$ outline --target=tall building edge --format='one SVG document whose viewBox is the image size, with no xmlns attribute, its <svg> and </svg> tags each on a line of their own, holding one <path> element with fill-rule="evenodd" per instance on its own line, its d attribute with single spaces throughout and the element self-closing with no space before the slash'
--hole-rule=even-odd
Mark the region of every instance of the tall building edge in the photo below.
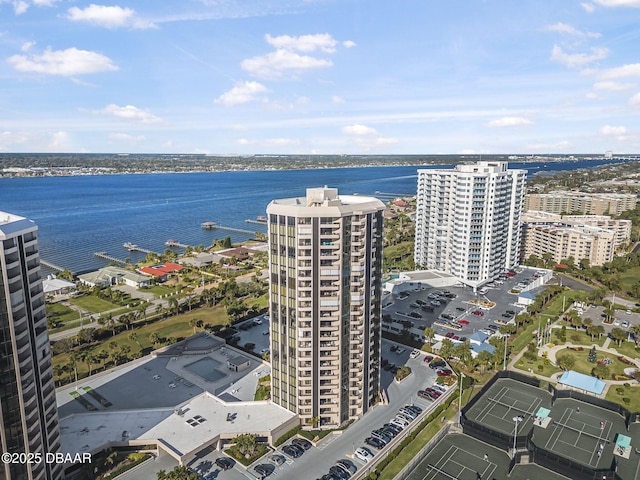
<svg viewBox="0 0 640 480">
<path fill-rule="evenodd" d="M 380 387 L 381 300 L 383 218 L 384 204 L 375 198 L 338 194 L 337 188 L 307 188 L 306 197 L 274 200 L 267 207 L 269 246 L 272 386 L 272 401 L 298 414 L 305 426 L 324 428 L 336 427 L 362 416 L 376 400 Z"/>
<path fill-rule="evenodd" d="M 0 464 L 0 480 L 59 480 L 63 478 L 63 464 L 46 462 L 46 453 L 59 453 L 61 444 L 52 365 L 52 356 L 49 343 L 44 295 L 41 278 L 36 224 L 29 220 L 4 212 L 0 212 L 0 443 L 2 452 L 36 454 L 33 458 L 41 457 L 41 461 L 32 463 L 22 462 Z"/>
</svg>

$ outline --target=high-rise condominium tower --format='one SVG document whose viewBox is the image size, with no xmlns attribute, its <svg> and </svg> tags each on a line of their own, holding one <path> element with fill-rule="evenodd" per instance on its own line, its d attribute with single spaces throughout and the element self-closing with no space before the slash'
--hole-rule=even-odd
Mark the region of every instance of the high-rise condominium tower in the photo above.
<svg viewBox="0 0 640 480">
<path fill-rule="evenodd" d="M 0 464 L 0 480 L 56 480 L 62 478 L 62 464 L 45 463 L 45 454 L 58 452 L 60 445 L 60 437 L 44 296 L 41 279 L 36 226 L 32 221 L 0 211 L 0 448 L 2 452 L 40 454 L 41 461 L 30 464 L 26 461 Z"/>
<path fill-rule="evenodd" d="M 272 385 L 271 394 L 274 402 L 298 414 L 307 426 L 334 427 L 363 415 L 372 404 L 379 390 L 379 379 L 383 213 L 384 205 L 375 198 L 350 195 L 338 195 L 337 188 L 308 188 L 306 197 L 275 200 L 267 206 L 269 245 Z"/>
<path fill-rule="evenodd" d="M 415 264 L 423 268 L 439 270 L 453 275 L 474 288 L 518 264 L 520 240 L 520 219 L 525 189 L 526 170 L 509 170 L 506 162 L 483 162 L 457 166 L 453 169 L 423 169 L 418 171 L 415 255 Z"/>
</svg>

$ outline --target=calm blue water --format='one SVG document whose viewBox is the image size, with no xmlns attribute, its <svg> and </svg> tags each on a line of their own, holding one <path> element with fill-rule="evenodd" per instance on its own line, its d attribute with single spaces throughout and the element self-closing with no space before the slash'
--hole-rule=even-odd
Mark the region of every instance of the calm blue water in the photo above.
<svg viewBox="0 0 640 480">
<path fill-rule="evenodd" d="M 39 245 L 42 259 L 76 272 L 100 268 L 107 263 L 95 257 L 93 252 L 104 251 L 117 258 L 139 260 L 144 254 L 129 252 L 122 247 L 123 242 L 131 242 L 149 250 L 163 252 L 165 240 L 174 239 L 186 244 L 210 246 L 214 239 L 230 235 L 234 242 L 245 240 L 252 235 L 200 229 L 203 221 L 214 221 L 221 225 L 252 231 L 267 231 L 264 226 L 246 223 L 244 219 L 252 219 L 265 214 L 266 206 L 273 198 L 303 196 L 306 188 L 327 185 L 338 188 L 340 193 L 374 195 L 377 191 L 396 194 L 416 194 L 417 166 L 407 167 L 380 167 L 279 171 L 258 171 L 176 174 L 123 175 L 0 179 L 0 210 L 33 219 L 39 225 Z M 571 170 L 605 164 L 612 161 L 579 161 L 541 164 L 510 163 L 510 168 L 527 168 L 532 172 L 542 169 L 546 171 Z M 439 165 L 425 168 L 444 168 Z"/>
</svg>

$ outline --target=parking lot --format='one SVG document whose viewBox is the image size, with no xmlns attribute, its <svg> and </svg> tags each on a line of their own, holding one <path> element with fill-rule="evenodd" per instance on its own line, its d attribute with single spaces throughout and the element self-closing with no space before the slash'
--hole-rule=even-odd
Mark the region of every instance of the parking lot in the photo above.
<svg viewBox="0 0 640 480">
<path fill-rule="evenodd" d="M 448 336 L 454 340 L 462 341 L 478 330 L 490 328 L 496 331 L 502 323 L 506 323 L 523 310 L 526 306 L 518 304 L 518 295 L 509 292 L 533 278 L 536 271 L 531 269 L 518 270 L 513 276 L 508 276 L 494 284 L 480 289 L 475 294 L 471 288 L 458 285 L 441 288 L 417 288 L 395 296 L 394 302 L 383 309 L 383 314 L 392 317 L 393 323 L 383 323 L 383 328 L 396 333 L 407 327 L 415 339 L 426 341 L 423 335 L 425 327 L 432 327 L 439 339 Z M 448 326 L 439 325 L 438 319 L 444 320 Z M 470 302 L 488 302 L 484 305 Z"/>
</svg>

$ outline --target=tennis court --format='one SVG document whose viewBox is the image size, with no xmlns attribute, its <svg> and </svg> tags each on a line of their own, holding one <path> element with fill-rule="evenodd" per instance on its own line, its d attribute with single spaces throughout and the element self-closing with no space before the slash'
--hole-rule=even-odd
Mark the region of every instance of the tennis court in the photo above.
<svg viewBox="0 0 640 480">
<path fill-rule="evenodd" d="M 416 467 L 407 478 L 411 480 L 473 480 L 501 478 L 506 478 L 508 473 L 509 456 L 503 451 L 463 434 L 452 434 L 445 437 Z"/>
<path fill-rule="evenodd" d="M 466 417 L 484 425 L 491 429 L 505 434 L 512 435 L 515 429 L 515 418 L 518 418 L 518 435 L 526 435 L 532 428 L 536 413 L 541 406 L 550 407 L 550 397 L 547 392 L 509 379 L 501 379 L 495 383 L 477 403 L 466 413 Z"/>
</svg>

